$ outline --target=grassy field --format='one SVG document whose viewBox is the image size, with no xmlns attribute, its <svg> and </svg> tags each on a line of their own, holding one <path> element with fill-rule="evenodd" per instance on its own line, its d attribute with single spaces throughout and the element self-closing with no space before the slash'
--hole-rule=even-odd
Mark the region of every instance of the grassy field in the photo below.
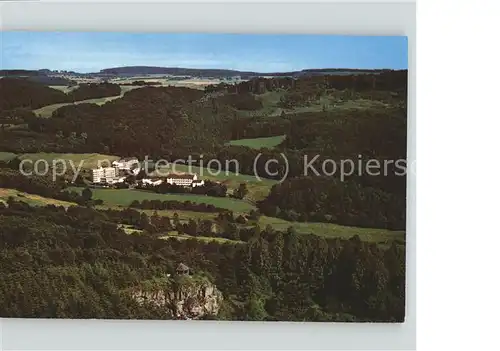
<svg viewBox="0 0 500 351">
<path fill-rule="evenodd" d="M 59 90 L 67 94 L 68 93 L 77 88 L 78 88 L 78 85 L 71 86 L 67 86 L 62 85 L 58 86 L 48 86 L 53 89 Z"/>
<path fill-rule="evenodd" d="M 54 205 L 67 207 L 70 206 L 76 206 L 76 204 L 74 203 L 58 200 L 50 198 L 46 198 L 41 196 L 18 191 L 14 189 L 0 188 L 0 200 L 6 201 L 10 197 L 14 197 L 16 200 L 25 202 L 29 204 L 29 205 L 38 206 Z"/>
<path fill-rule="evenodd" d="M 267 225 L 271 225 L 275 230 L 286 231 L 288 227 L 293 227 L 298 233 L 305 234 L 312 234 L 332 238 L 349 238 L 355 235 L 359 236 L 362 241 L 373 242 L 379 244 L 390 244 L 392 241 L 397 240 L 403 242 L 405 241 L 405 235 L 404 231 L 394 231 L 383 229 L 365 228 L 351 227 L 328 223 L 290 222 L 282 219 L 264 216 L 261 216 L 258 223 L 264 229 Z"/>
<path fill-rule="evenodd" d="M 276 116 L 280 116 L 283 110 L 283 109 L 277 106 L 281 98 L 286 92 L 280 91 L 270 91 L 272 92 L 267 92 L 263 94 L 256 95 L 255 98 L 261 101 L 263 106 L 261 109 L 254 111 L 238 111 L 238 114 L 243 117 L 267 116 L 271 117 Z"/>
<path fill-rule="evenodd" d="M 102 199 L 105 206 L 128 206 L 135 200 L 141 201 L 146 200 L 158 200 L 165 201 L 169 200 L 182 201 L 190 201 L 194 203 L 202 203 L 211 204 L 217 207 L 228 209 L 237 212 L 247 212 L 255 208 L 253 205 L 244 201 L 230 198 L 219 198 L 200 195 L 184 194 L 161 194 L 138 190 L 120 189 L 92 189 L 93 195 L 93 199 Z M 70 190 L 75 191 L 80 191 L 84 189 L 71 186 Z"/>
<path fill-rule="evenodd" d="M 51 165 L 54 160 L 61 160 L 65 162 L 69 170 L 70 166 L 69 161 L 73 162 L 74 167 L 78 167 L 81 161 L 83 161 L 82 169 L 88 169 L 97 168 L 98 162 L 101 161 L 109 161 L 110 163 L 120 158 L 116 156 L 98 154 L 94 153 L 86 154 L 54 153 L 30 153 L 26 154 L 22 154 L 20 157 L 21 160 L 28 159 L 32 160 L 34 162 L 38 160 L 45 160 Z M 106 163 L 103 162 L 102 165 L 106 167 Z"/>
<path fill-rule="evenodd" d="M 261 109 L 254 111 L 238 111 L 238 114 L 243 117 L 257 117 L 267 116 L 269 117 L 280 116 L 283 111 L 287 114 L 311 112 L 319 112 L 325 110 L 330 111 L 352 109 L 387 108 L 387 105 L 382 102 L 376 100 L 358 99 L 339 101 L 339 99 L 332 94 L 326 94 L 322 96 L 316 101 L 307 106 L 298 106 L 290 109 L 279 107 L 280 99 L 285 95 L 285 91 L 274 91 L 254 96 L 262 102 L 263 106 Z"/>
<path fill-rule="evenodd" d="M 244 139 L 233 140 L 228 143 L 229 145 L 238 146 L 243 146 L 255 149 L 259 149 L 266 148 L 271 149 L 282 143 L 286 137 L 284 134 L 279 136 L 258 138 Z"/>
<path fill-rule="evenodd" d="M 142 230 L 138 229 L 137 229 L 133 226 L 132 225 L 120 224 L 119 227 L 120 228 L 124 230 L 126 234 L 142 234 Z"/>
<path fill-rule="evenodd" d="M 120 86 L 121 90 L 121 95 L 123 96 L 126 92 L 136 89 L 144 87 L 145 86 L 124 86 L 122 85 Z"/>
<path fill-rule="evenodd" d="M 8 152 L 0 152 L 0 161 L 8 161 L 16 157 L 16 154 Z"/>
<path fill-rule="evenodd" d="M 244 243 L 243 241 L 239 241 L 227 239 L 226 238 L 214 237 L 196 236 L 192 236 L 185 234 L 181 234 L 179 235 L 176 231 L 172 231 L 167 235 L 161 236 L 160 239 L 164 239 L 165 240 L 173 238 L 175 239 L 182 240 L 193 239 L 202 241 L 207 242 L 228 243 L 234 244 L 237 243 Z"/>
<path fill-rule="evenodd" d="M 198 89 L 203 90 L 206 86 L 211 85 L 216 85 L 220 83 L 226 81 L 219 79 L 198 78 L 182 79 L 166 79 L 164 75 L 151 75 L 149 76 L 140 76 L 124 78 L 115 79 L 110 81 L 111 83 L 120 84 L 129 84 L 135 81 L 156 82 L 162 85 L 155 85 L 159 87 L 164 86 L 171 86 L 186 87 L 194 89 Z"/>
<path fill-rule="evenodd" d="M 89 103 L 93 104 L 102 105 L 108 102 L 122 97 L 127 92 L 134 89 L 140 88 L 143 86 L 120 86 L 121 90 L 121 94 L 116 96 L 84 100 L 73 102 L 76 104 Z M 59 108 L 63 106 L 70 105 L 74 103 L 58 103 L 60 104 L 55 104 L 42 107 L 32 111 L 40 117 L 47 118 L 51 117 L 53 112 Z M 73 87 L 56 87 L 66 93 L 74 89 Z"/>
<path fill-rule="evenodd" d="M 51 117 L 53 112 L 61 107 L 72 104 L 74 103 L 60 103 L 58 104 L 48 105 L 38 109 L 32 111 L 36 114 L 36 115 L 40 117 L 47 118 Z M 101 105 L 105 103 L 121 97 L 123 95 L 114 96 L 102 98 L 83 100 L 74 102 L 75 105 L 85 103 L 89 103 L 94 104 Z"/>
</svg>

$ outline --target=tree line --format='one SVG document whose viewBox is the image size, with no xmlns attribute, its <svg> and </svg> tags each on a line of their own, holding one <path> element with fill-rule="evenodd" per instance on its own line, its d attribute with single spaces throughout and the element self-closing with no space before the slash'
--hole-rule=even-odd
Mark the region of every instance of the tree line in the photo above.
<svg viewBox="0 0 500 351">
<path fill-rule="evenodd" d="M 199 212 L 211 212 L 215 213 L 218 212 L 225 211 L 225 209 L 217 207 L 211 204 L 199 203 L 194 203 L 190 201 L 184 201 L 184 202 L 172 200 L 160 201 L 162 200 L 144 200 L 139 202 L 138 200 L 133 200 L 129 207 L 138 209 L 159 210 L 179 210 Z"/>
<path fill-rule="evenodd" d="M 383 228 L 397 230 L 404 230 L 406 225 L 406 199 L 372 187 L 364 187 L 352 180 L 343 181 L 329 177 L 297 177 L 273 186 L 268 197 L 258 203 L 259 210 L 267 216 L 278 217 L 291 221 L 310 222 L 322 222 L 335 223 L 349 226 L 362 227 Z"/>
<path fill-rule="evenodd" d="M 207 179 L 204 184 L 199 186 L 193 187 L 186 187 L 174 184 L 170 184 L 166 182 L 162 182 L 162 183 L 158 185 L 142 184 L 140 181 L 137 186 L 137 189 L 148 190 L 156 193 L 165 194 L 171 193 L 188 194 L 205 195 L 215 197 L 226 197 L 227 191 L 227 186 L 221 183 L 214 182 Z"/>
<path fill-rule="evenodd" d="M 18 108 L 24 108 L 37 109 L 44 106 L 55 104 L 112 96 L 120 95 L 121 89 L 119 85 L 109 83 L 91 84 L 81 84 L 76 88 L 67 93 L 67 94 L 59 90 L 51 88 L 41 83 L 31 81 L 26 79 L 14 78 L 0 78 L 0 110 L 10 110 Z"/>
<path fill-rule="evenodd" d="M 99 205 L 103 203 L 103 201 L 99 199 L 92 199 L 92 192 L 87 187 L 81 194 L 77 192 L 67 190 L 65 182 L 60 179 L 53 180 L 48 177 L 35 175 L 27 176 L 21 174 L 18 170 L 9 168 L 1 167 L 0 163 L 0 187 L 19 190 L 18 191 L 39 195 L 44 197 L 69 202 L 81 205 L 90 206 Z"/>
</svg>

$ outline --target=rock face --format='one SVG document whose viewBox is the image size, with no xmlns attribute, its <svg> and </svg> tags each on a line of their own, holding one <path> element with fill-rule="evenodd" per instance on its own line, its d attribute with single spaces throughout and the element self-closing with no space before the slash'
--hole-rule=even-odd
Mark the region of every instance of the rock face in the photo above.
<svg viewBox="0 0 500 351">
<path fill-rule="evenodd" d="M 199 319 L 208 316 L 216 316 L 220 309 L 223 298 L 222 294 L 215 285 L 206 280 L 195 279 L 189 275 L 180 279 L 176 279 L 162 284 L 155 284 L 157 286 L 139 287 L 132 290 L 132 298 L 139 303 L 145 305 L 151 305 L 161 308 L 165 308 L 167 313 L 173 318 L 182 319 Z"/>
</svg>

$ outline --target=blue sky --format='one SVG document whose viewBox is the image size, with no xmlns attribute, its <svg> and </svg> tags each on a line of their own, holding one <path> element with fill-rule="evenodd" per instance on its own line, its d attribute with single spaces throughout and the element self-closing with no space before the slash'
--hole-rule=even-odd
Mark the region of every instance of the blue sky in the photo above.
<svg viewBox="0 0 500 351">
<path fill-rule="evenodd" d="M 2 32 L 0 36 L 1 60 L 0 65 L 1 69 L 36 69 L 71 70 L 81 72 L 95 72 L 105 68 L 127 66 L 150 66 L 204 68 L 221 68 L 265 72 L 299 70 L 309 68 L 380 68 L 403 69 L 407 68 L 408 62 L 406 37 L 394 37 L 313 35 L 193 34 L 147 34 L 88 32 Z"/>
</svg>

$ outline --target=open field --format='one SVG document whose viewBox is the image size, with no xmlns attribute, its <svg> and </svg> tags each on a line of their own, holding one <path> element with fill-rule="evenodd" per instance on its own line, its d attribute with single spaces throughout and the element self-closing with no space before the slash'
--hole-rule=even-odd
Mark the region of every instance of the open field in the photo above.
<svg viewBox="0 0 500 351">
<path fill-rule="evenodd" d="M 255 95 L 256 99 L 261 101 L 263 106 L 261 109 L 253 111 L 248 111 L 238 110 L 238 114 L 242 117 L 257 117 L 266 116 L 271 117 L 280 116 L 283 110 L 283 109 L 277 106 L 281 98 L 285 93 L 284 91 L 271 91 L 263 94 Z"/>
<path fill-rule="evenodd" d="M 78 85 L 71 86 L 60 85 L 56 86 L 48 86 L 53 89 L 59 90 L 67 94 L 68 93 L 77 88 L 78 88 Z"/>
<path fill-rule="evenodd" d="M 132 225 L 120 224 L 119 227 L 120 228 L 124 230 L 126 234 L 141 234 L 143 230 L 137 229 L 133 226 Z"/>
<path fill-rule="evenodd" d="M 160 239 L 164 239 L 165 240 L 173 238 L 175 239 L 182 240 L 193 239 L 202 241 L 207 242 L 228 243 L 235 244 L 239 244 L 244 243 L 243 241 L 239 241 L 227 239 L 226 238 L 214 237 L 196 236 L 192 236 L 185 234 L 181 234 L 179 235 L 176 231 L 172 231 L 167 235 L 161 236 Z"/>
<path fill-rule="evenodd" d="M 146 200 L 158 200 L 165 201 L 169 200 L 182 201 L 190 201 L 194 203 L 202 203 L 211 204 L 217 207 L 223 208 L 237 212 L 247 212 L 255 208 L 253 205 L 244 201 L 230 198 L 220 198 L 201 195 L 183 194 L 161 194 L 138 190 L 120 189 L 95 189 L 91 189 L 93 194 L 93 199 L 102 199 L 105 205 L 128 206 L 135 200 L 141 201 Z M 69 190 L 81 192 L 84 189 L 70 186 Z"/>
<path fill-rule="evenodd" d="M 192 78 L 194 79 L 180 80 L 170 80 L 162 84 L 165 86 L 188 87 L 187 88 L 195 89 L 204 90 L 205 87 L 211 85 L 216 85 L 224 81 L 217 79 L 212 80 L 208 79 L 198 79 Z"/>
<path fill-rule="evenodd" d="M 16 157 L 16 154 L 8 152 L 0 152 L 0 161 L 8 161 Z"/>
<path fill-rule="evenodd" d="M 19 158 L 22 160 L 29 159 L 34 162 L 38 160 L 44 160 L 48 162 L 51 167 L 54 160 L 63 160 L 66 164 L 69 170 L 70 166 L 69 161 L 73 162 L 74 167 L 79 167 L 81 161 L 83 161 L 82 169 L 86 169 L 97 168 L 98 162 L 101 161 L 109 161 L 110 163 L 120 158 L 116 156 L 105 155 L 94 153 L 73 154 L 67 153 L 30 153 L 26 154 L 22 154 Z M 106 163 L 103 162 L 102 166 L 106 166 Z"/>
<path fill-rule="evenodd" d="M 92 99 L 77 101 L 73 103 L 62 103 L 50 105 L 45 106 L 32 111 L 40 117 L 47 118 L 51 117 L 53 112 L 63 106 L 73 104 L 77 104 L 88 103 L 93 104 L 102 105 L 108 102 L 122 97 L 127 92 L 134 89 L 140 88 L 143 86 L 120 86 L 121 90 L 121 94 L 116 96 L 107 97 Z M 67 93 L 75 87 L 57 87 L 58 89 L 63 91 L 63 92 Z M 56 88 L 55 86 L 51 88 Z"/>
<path fill-rule="evenodd" d="M 117 84 L 130 84 L 136 81 L 140 81 L 160 83 L 161 85 L 156 86 L 173 86 L 186 87 L 194 89 L 198 89 L 203 90 L 207 86 L 212 85 L 216 85 L 222 82 L 230 84 L 237 82 L 238 81 L 232 80 L 217 79 L 203 78 L 196 78 L 182 79 L 174 77 L 167 77 L 164 75 L 151 75 L 147 76 L 139 76 L 113 79 L 109 82 Z M 122 86 L 123 88 L 127 86 Z"/>
<path fill-rule="evenodd" d="M 379 244 L 390 244 L 392 241 L 397 240 L 403 242 L 405 241 L 405 235 L 404 231 L 394 231 L 382 229 L 351 227 L 328 223 L 300 222 L 291 222 L 281 219 L 272 217 L 262 216 L 259 219 L 258 224 L 263 228 L 270 224 L 275 230 L 286 231 L 288 227 L 293 227 L 298 233 L 305 234 L 313 234 L 330 238 L 349 238 L 355 235 L 358 235 L 362 241 L 373 242 Z"/>
<path fill-rule="evenodd" d="M 263 228 L 269 225 L 276 230 L 285 231 L 291 226 L 300 234 L 312 234 L 332 238 L 338 238 L 347 239 L 357 234 L 362 241 L 371 242 L 382 245 L 390 245 L 394 240 L 401 244 L 405 242 L 405 231 L 394 231 L 383 229 L 350 227 L 329 223 L 299 222 L 291 222 L 273 217 L 261 216 L 256 224 Z M 233 199 L 190 195 L 158 194 L 126 189 L 92 189 L 94 199 L 101 199 L 106 203 L 96 208 L 105 209 L 109 208 L 120 209 L 119 206 L 127 206 L 134 200 L 153 199 L 187 201 L 210 203 L 220 207 L 224 207 L 239 212 L 246 212 L 250 209 L 245 202 Z M 13 197 L 17 200 L 25 202 L 33 206 L 39 206 L 54 205 L 67 207 L 77 205 L 73 203 L 21 192 L 14 189 L 0 188 L 0 201 L 5 203 L 9 197 Z M 181 222 L 186 222 L 190 219 L 207 219 L 214 220 L 216 213 L 212 213 L 172 210 L 137 210 L 150 216 L 155 212 L 160 216 L 167 216 L 171 218 L 177 213 Z M 232 241 L 224 238 L 196 237 L 196 239 L 208 241 Z M 180 239 L 190 239 L 188 235 L 178 235 L 174 231 L 163 238 L 174 237 Z M 130 226 L 122 226 L 128 234 L 136 234 L 142 232 Z M 83 188 L 70 188 L 74 191 Z"/>
<path fill-rule="evenodd" d="M 19 124 L 0 124 L 0 129 L 7 131 L 16 130 L 27 130 L 28 128 L 28 124 L 26 123 L 21 123 Z"/>
<path fill-rule="evenodd" d="M 266 116 L 271 117 L 280 116 L 282 112 L 287 114 L 311 112 L 319 112 L 325 110 L 330 111 L 352 109 L 386 108 L 388 105 L 380 101 L 356 98 L 349 100 L 341 100 L 332 94 L 325 94 L 318 99 L 307 106 L 299 106 L 292 108 L 285 108 L 279 107 L 280 99 L 285 95 L 285 91 L 272 91 L 257 95 L 254 97 L 261 101 L 263 105 L 261 109 L 253 111 L 238 111 L 238 114 L 243 117 L 259 117 Z"/>
<path fill-rule="evenodd" d="M 101 105 L 107 102 L 121 97 L 123 95 L 116 95 L 118 96 L 106 97 L 102 98 L 92 99 L 77 101 L 73 103 L 62 103 L 45 106 L 41 108 L 32 111 L 39 117 L 47 118 L 51 117 L 53 112 L 61 107 L 72 104 L 78 105 L 76 104 L 89 103 L 94 104 Z"/>
<path fill-rule="evenodd" d="M 6 201 L 10 197 L 14 197 L 17 201 L 22 201 L 34 206 L 41 206 L 52 205 L 68 207 L 71 206 L 76 206 L 77 204 L 75 203 L 58 200 L 50 198 L 46 198 L 38 195 L 30 194 L 13 189 L 0 188 L 0 200 Z"/>
<path fill-rule="evenodd" d="M 257 138 L 243 139 L 233 140 L 228 143 L 229 145 L 238 146 L 243 146 L 255 149 L 269 148 L 270 149 L 275 147 L 284 141 L 286 137 L 285 135 L 279 135 L 281 136 L 267 137 Z"/>
<path fill-rule="evenodd" d="M 145 86 L 126 86 L 122 85 L 120 86 L 121 90 L 122 96 L 127 92 L 132 90 L 144 87 Z"/>
</svg>

